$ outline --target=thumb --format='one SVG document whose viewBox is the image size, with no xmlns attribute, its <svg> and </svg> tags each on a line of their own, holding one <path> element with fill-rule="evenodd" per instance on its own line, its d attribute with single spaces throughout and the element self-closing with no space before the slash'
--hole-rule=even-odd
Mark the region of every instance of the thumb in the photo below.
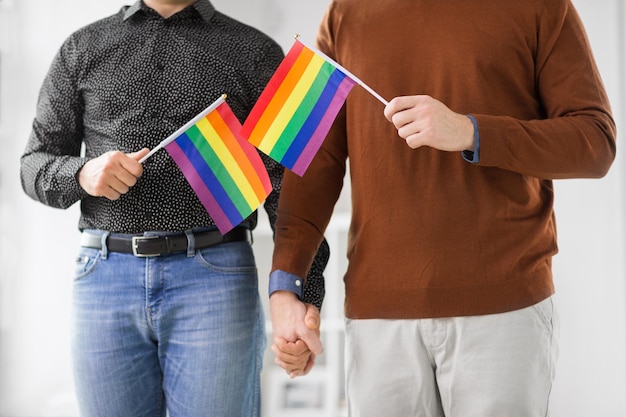
<svg viewBox="0 0 626 417">
<path fill-rule="evenodd" d="M 137 160 L 138 161 L 149 153 L 151 151 L 147 148 L 144 148 L 139 151 L 126 154 L 133 159 Z"/>
<path fill-rule="evenodd" d="M 320 313 L 317 307 L 311 304 L 306 304 L 305 323 L 308 329 L 312 330 L 319 331 L 320 323 Z"/>
<path fill-rule="evenodd" d="M 305 342 L 311 352 L 316 355 L 320 355 L 323 351 L 323 346 L 320 339 L 319 333 L 311 331 L 307 332 L 299 338 Z"/>
<path fill-rule="evenodd" d="M 307 330 L 305 334 L 300 337 L 307 345 L 313 354 L 318 355 L 323 352 L 323 347 L 320 338 L 319 326 L 320 324 L 320 314 L 318 308 L 311 304 L 306 304 L 306 310 L 304 320 Z"/>
</svg>

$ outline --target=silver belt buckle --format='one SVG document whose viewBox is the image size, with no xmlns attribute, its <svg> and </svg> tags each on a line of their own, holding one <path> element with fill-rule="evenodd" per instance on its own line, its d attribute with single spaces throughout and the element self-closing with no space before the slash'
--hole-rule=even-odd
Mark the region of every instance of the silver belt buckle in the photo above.
<svg viewBox="0 0 626 417">
<path fill-rule="evenodd" d="M 155 239 L 159 239 L 159 236 L 133 236 L 131 240 L 132 246 L 133 255 L 137 257 L 154 257 L 159 256 L 162 254 L 160 253 L 149 254 L 139 253 L 137 252 L 138 248 L 139 241 Z"/>
</svg>

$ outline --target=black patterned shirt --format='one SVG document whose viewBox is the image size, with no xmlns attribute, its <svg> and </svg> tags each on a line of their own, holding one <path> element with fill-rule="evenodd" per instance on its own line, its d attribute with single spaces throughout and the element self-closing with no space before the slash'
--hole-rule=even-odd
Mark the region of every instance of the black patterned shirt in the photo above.
<svg viewBox="0 0 626 417">
<path fill-rule="evenodd" d="M 144 172 L 134 187 L 115 201 L 88 195 L 77 182 L 77 173 L 87 161 L 111 150 L 118 150 L 126 153 L 154 147 L 223 94 L 227 94 L 227 102 L 242 123 L 284 56 L 281 47 L 266 35 L 217 11 L 208 0 L 199 1 L 166 19 L 139 1 L 123 8 L 116 14 L 93 23 L 75 32 L 64 42 L 52 63 L 41 89 L 31 135 L 21 161 L 21 178 L 24 191 L 34 199 L 52 207 L 67 208 L 80 200 L 81 207 L 78 229 L 98 229 L 123 233 L 141 233 L 147 231 L 181 231 L 215 225 L 171 157 L 164 151 L 157 152 L 143 164 Z M 321 306 L 324 290 L 322 273 L 328 260 L 328 247 L 324 241 L 303 291 L 305 300 Z M 284 167 L 262 154 L 274 190 L 263 204 L 273 229 Z M 256 211 L 245 222 L 252 228 L 256 227 L 257 217 Z"/>
</svg>

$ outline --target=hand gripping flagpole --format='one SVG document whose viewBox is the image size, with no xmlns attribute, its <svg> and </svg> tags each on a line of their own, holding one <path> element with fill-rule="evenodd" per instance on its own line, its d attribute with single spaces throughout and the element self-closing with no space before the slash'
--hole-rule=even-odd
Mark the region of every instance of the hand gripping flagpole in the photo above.
<svg viewBox="0 0 626 417">
<path fill-rule="evenodd" d="M 390 103 L 361 80 L 342 66 L 322 52 L 316 48 L 301 39 L 299 34 L 295 35 L 296 40 L 315 53 L 319 55 L 346 74 L 350 78 L 352 79 L 358 84 L 371 94 L 383 104 L 386 106 Z"/>
<path fill-rule="evenodd" d="M 173 141 L 184 132 L 203 118 L 208 114 L 214 110 L 225 101 L 227 96 L 228 95 L 224 94 L 199 114 L 185 124 L 165 139 L 149 152 L 149 153 L 139 160 L 140 163 L 142 163 L 159 150 L 163 148 Z"/>
</svg>

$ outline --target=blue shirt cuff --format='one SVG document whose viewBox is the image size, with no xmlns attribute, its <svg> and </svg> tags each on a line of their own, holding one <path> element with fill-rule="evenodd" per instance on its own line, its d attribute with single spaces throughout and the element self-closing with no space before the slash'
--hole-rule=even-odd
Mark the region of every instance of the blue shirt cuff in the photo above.
<svg viewBox="0 0 626 417">
<path fill-rule="evenodd" d="M 471 115 L 466 115 L 471 121 L 473 125 L 474 129 L 474 151 L 463 151 L 462 155 L 465 160 L 471 163 L 477 164 L 480 160 L 479 156 L 480 146 L 480 133 L 478 128 L 478 124 L 475 118 Z"/>
<path fill-rule="evenodd" d="M 299 299 L 302 299 L 303 282 L 301 278 L 296 275 L 280 270 L 276 270 L 270 274 L 269 281 L 269 295 L 276 291 L 283 290 L 291 291 L 297 295 Z"/>
</svg>

